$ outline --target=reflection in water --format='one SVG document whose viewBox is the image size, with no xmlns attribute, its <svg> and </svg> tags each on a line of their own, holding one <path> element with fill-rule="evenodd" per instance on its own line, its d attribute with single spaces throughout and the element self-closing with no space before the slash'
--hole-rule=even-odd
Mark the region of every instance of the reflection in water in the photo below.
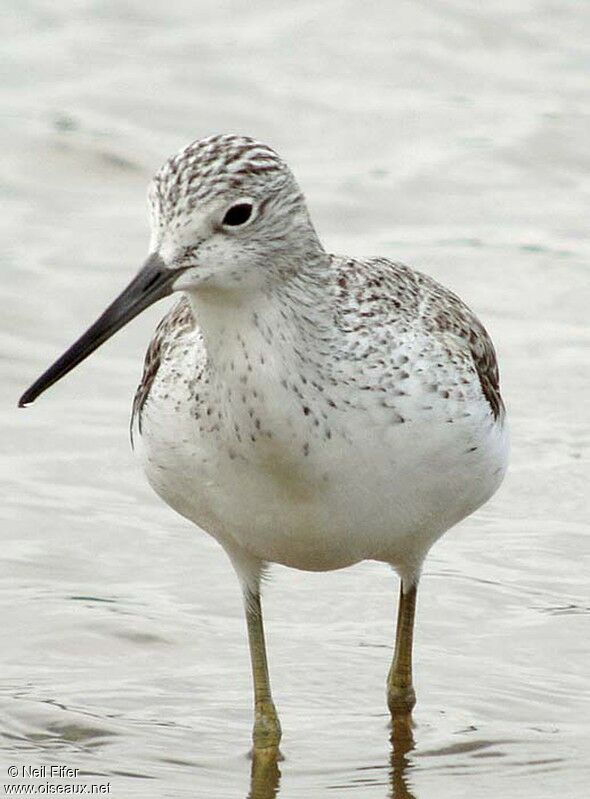
<svg viewBox="0 0 590 799">
<path fill-rule="evenodd" d="M 266 752 L 260 753 L 253 753 L 250 783 L 250 790 L 246 799 L 273 799 L 277 796 L 280 782 L 281 773 L 278 766 L 278 761 L 282 758 L 278 749 L 271 749 Z"/>
<path fill-rule="evenodd" d="M 390 741 L 392 746 L 389 771 L 390 783 L 389 799 L 417 799 L 416 795 L 411 791 L 408 785 L 408 772 L 411 766 L 408 756 L 415 748 L 411 717 L 406 717 L 392 722 Z M 282 758 L 278 750 L 270 750 L 263 753 L 253 754 L 250 782 L 250 789 L 246 799 L 274 799 L 278 796 L 281 774 L 278 763 Z"/>
<path fill-rule="evenodd" d="M 416 799 L 415 794 L 408 788 L 408 772 L 411 766 L 408 756 L 415 748 L 411 716 L 392 721 L 391 735 L 390 739 L 392 747 L 390 765 L 391 799 Z"/>
</svg>

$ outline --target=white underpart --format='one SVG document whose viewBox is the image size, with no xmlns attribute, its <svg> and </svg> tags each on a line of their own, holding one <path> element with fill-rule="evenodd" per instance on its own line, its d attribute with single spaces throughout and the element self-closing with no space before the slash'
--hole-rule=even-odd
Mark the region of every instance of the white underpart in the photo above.
<svg viewBox="0 0 590 799">
<path fill-rule="evenodd" d="M 311 351 L 309 338 L 305 341 L 307 364 L 302 364 L 292 350 L 306 333 L 285 321 L 280 302 L 256 295 L 233 301 L 222 294 L 194 292 L 189 296 L 205 337 L 208 383 L 190 381 L 203 367 L 204 343 L 198 331 L 189 332 L 170 345 L 145 405 L 139 449 L 150 484 L 168 504 L 216 538 L 227 551 L 242 581 L 254 587 L 264 563 L 275 562 L 305 570 L 331 570 L 371 558 L 391 564 L 409 586 L 418 576 L 426 553 L 437 538 L 484 503 L 498 488 L 506 467 L 508 448 L 505 424 L 494 420 L 475 374 L 460 403 L 424 392 L 423 381 L 413 370 L 420 357 L 420 375 L 446 356 L 420 329 L 407 333 L 388 357 L 406 364 L 404 392 L 393 408 L 383 406 L 381 391 L 359 390 L 356 385 L 326 383 L 317 389 L 326 375 L 316 373 L 323 354 Z M 339 362 L 340 378 L 355 370 L 355 363 Z M 268 329 L 276 332 L 271 341 L 267 340 Z"/>
</svg>

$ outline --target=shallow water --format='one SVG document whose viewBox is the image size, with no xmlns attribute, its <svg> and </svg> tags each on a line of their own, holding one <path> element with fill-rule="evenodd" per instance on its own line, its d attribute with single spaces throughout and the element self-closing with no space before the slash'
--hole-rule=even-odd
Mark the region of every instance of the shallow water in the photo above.
<svg viewBox="0 0 590 799">
<path fill-rule="evenodd" d="M 587 143 L 590 14 L 585 3 L 514 1 L 492 10 L 474 2 L 328 3 L 89 2 L 10 2 L 4 2 L 3 176 L 2 185 L 1 463 L 0 784 L 48 782 L 7 777 L 7 766 L 67 765 L 81 770 L 72 784 L 109 785 L 113 797 L 327 797 L 450 799 L 508 796 L 585 798 L 589 778 L 588 599 L 587 583 L 589 392 L 587 189 L 590 165 Z M 148 246 L 143 197 L 147 180 L 165 157 L 189 141 L 216 131 L 248 132 L 270 143 L 288 160 L 302 184 L 324 243 L 337 252 L 388 255 L 428 271 L 463 296 L 487 324 L 497 345 L 513 437 L 512 466 L 503 488 L 486 507 L 446 536 L 427 561 L 419 597 L 416 651 L 417 706 L 413 739 L 398 735 L 390 745 L 383 687 L 391 652 L 397 585 L 389 570 L 370 562 L 335 574 L 306 574 L 275 567 L 264 595 L 273 684 L 284 730 L 284 762 L 250 779 L 250 674 L 238 582 L 219 547 L 152 496 L 132 458 L 127 433 L 129 408 L 148 337 L 164 308 L 151 309 L 26 412 L 14 408 L 19 393 L 92 321 L 141 263 Z"/>
</svg>

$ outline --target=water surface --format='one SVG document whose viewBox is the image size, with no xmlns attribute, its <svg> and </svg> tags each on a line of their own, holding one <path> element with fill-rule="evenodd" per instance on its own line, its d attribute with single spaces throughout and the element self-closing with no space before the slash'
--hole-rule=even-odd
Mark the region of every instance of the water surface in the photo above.
<svg viewBox="0 0 590 799">
<path fill-rule="evenodd" d="M 435 799 L 586 797 L 589 776 L 588 600 L 587 581 L 589 420 L 588 241 L 587 229 L 589 12 L 584 3 L 515 1 L 493 9 L 469 2 L 353 3 L 124 2 L 4 2 L 3 172 L 2 183 L 1 461 L 0 786 L 10 765 L 64 764 L 82 770 L 77 783 L 110 784 L 113 797 L 279 797 L 307 799 L 336 796 Z M 430 555 L 420 590 L 416 647 L 417 705 L 413 738 L 398 735 L 392 752 L 384 696 L 395 619 L 396 579 L 384 566 L 368 563 L 333 574 L 307 574 L 274 567 L 265 597 L 273 685 L 284 729 L 285 761 L 250 780 L 250 674 L 238 584 L 220 548 L 152 496 L 133 460 L 127 434 L 129 408 L 149 335 L 164 308 L 151 309 L 26 412 L 14 408 L 18 395 L 97 315 L 139 266 L 146 252 L 145 186 L 164 157 L 195 138 L 221 131 L 247 132 L 270 143 L 288 160 L 305 190 L 319 233 L 330 250 L 385 255 L 427 270 L 463 296 L 489 327 L 497 346 L 513 435 L 512 466 L 503 488 L 487 506 L 446 536 Z"/>
</svg>

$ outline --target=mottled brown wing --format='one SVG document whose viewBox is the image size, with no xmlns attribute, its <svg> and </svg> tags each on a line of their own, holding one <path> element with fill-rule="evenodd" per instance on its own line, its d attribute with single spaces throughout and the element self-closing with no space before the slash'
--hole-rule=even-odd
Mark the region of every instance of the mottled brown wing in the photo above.
<svg viewBox="0 0 590 799">
<path fill-rule="evenodd" d="M 130 428 L 132 444 L 133 440 L 132 432 L 135 419 L 137 416 L 138 429 L 141 434 L 142 410 L 161 364 L 167 345 L 172 333 L 178 334 L 194 327 L 194 318 L 188 301 L 184 296 L 159 323 L 149 344 L 144 361 L 143 374 L 133 399 Z"/>
<path fill-rule="evenodd" d="M 424 305 L 427 309 L 425 321 L 431 328 L 444 332 L 450 332 L 467 343 L 479 379 L 482 391 L 490 406 L 494 419 L 499 418 L 504 411 L 504 405 L 500 393 L 499 372 L 495 350 L 487 331 L 475 315 L 455 294 L 429 278 L 421 275 L 420 280 L 426 279 L 430 285 L 427 289 L 427 299 Z"/>
<path fill-rule="evenodd" d="M 491 408 L 495 420 L 504 412 L 504 404 L 500 393 L 499 372 L 495 350 L 487 332 L 480 323 L 476 320 L 480 328 L 480 332 L 475 339 L 472 327 L 469 339 L 470 350 L 483 392 Z"/>
<path fill-rule="evenodd" d="M 382 258 L 364 259 L 344 259 L 335 257 L 337 308 L 337 323 L 343 331 L 357 332 L 379 325 L 406 323 L 410 325 L 416 320 L 435 336 L 448 333 L 466 345 L 479 379 L 483 394 L 489 404 L 493 416 L 496 420 L 504 411 L 499 385 L 499 375 L 495 351 L 488 333 L 472 311 L 452 292 L 427 275 L 401 264 Z"/>
</svg>

